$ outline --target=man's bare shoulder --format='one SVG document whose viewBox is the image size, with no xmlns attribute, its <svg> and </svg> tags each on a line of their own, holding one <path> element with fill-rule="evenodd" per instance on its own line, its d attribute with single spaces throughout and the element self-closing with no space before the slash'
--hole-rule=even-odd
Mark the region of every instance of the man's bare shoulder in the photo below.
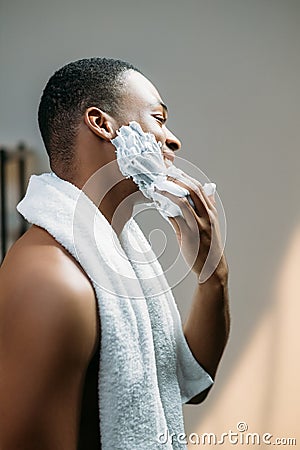
<svg viewBox="0 0 300 450">
<path fill-rule="evenodd" d="M 50 327 L 59 320 L 62 326 L 77 328 L 78 339 L 85 338 L 88 353 L 88 347 L 95 348 L 98 335 L 98 324 L 95 295 L 91 283 L 79 265 L 70 254 L 43 229 L 33 226 L 14 244 L 8 253 L 0 269 L 0 313 L 6 312 L 5 316 L 11 317 L 10 313 L 19 311 L 20 315 L 29 311 L 37 311 L 41 318 L 48 321 Z"/>
<path fill-rule="evenodd" d="M 47 232 L 41 228 L 33 225 L 21 238 L 17 240 L 8 253 L 1 267 L 1 274 L 3 283 L 15 285 L 15 279 L 23 283 L 21 284 L 30 284 L 33 280 L 36 287 L 39 282 L 52 282 L 52 288 L 57 288 L 62 287 L 68 290 L 79 290 L 83 294 L 85 293 L 90 294 L 93 290 L 90 282 L 87 276 L 74 258 Z"/>
<path fill-rule="evenodd" d="M 0 416 L 4 418 L 1 425 L 0 448 L 32 448 L 33 442 L 39 442 L 40 448 L 75 448 L 83 382 L 88 365 L 98 345 L 98 317 L 94 292 L 90 282 L 75 261 L 44 231 L 33 226 L 11 249 L 0 269 L 0 352 L 1 356 L 0 379 Z"/>
</svg>

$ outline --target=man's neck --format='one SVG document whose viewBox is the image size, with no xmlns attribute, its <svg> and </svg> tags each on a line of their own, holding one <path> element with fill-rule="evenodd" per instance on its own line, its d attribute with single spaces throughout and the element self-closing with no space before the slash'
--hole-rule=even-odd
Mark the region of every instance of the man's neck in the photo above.
<svg viewBox="0 0 300 450">
<path fill-rule="evenodd" d="M 83 191 L 92 201 L 108 221 L 119 236 L 125 224 L 132 216 L 134 205 L 148 201 L 138 189 L 137 185 L 130 179 L 125 179 L 118 167 L 116 159 L 95 171 L 89 170 L 82 170 L 75 175 L 74 179 L 70 180 L 59 174 L 60 177 L 69 181 Z"/>
<path fill-rule="evenodd" d="M 85 193 L 93 202 L 111 225 L 118 236 L 120 234 L 124 226 L 132 216 L 134 206 L 147 200 L 138 189 L 131 179 L 123 179 L 115 184 L 111 183 L 112 187 L 108 186 L 108 183 L 102 179 L 102 182 L 97 182 L 97 176 L 95 179 L 88 182 L 82 188 Z"/>
</svg>

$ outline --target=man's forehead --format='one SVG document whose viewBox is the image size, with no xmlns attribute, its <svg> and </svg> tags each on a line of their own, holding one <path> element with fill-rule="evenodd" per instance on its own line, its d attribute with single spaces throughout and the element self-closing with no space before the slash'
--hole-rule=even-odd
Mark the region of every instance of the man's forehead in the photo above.
<svg viewBox="0 0 300 450">
<path fill-rule="evenodd" d="M 167 113 L 167 107 L 163 102 L 159 93 L 153 84 L 144 76 L 138 72 L 134 71 L 130 71 L 127 77 L 126 84 L 126 93 L 128 97 L 132 97 L 136 100 L 138 100 L 144 103 L 148 106 L 161 106 Z"/>
</svg>

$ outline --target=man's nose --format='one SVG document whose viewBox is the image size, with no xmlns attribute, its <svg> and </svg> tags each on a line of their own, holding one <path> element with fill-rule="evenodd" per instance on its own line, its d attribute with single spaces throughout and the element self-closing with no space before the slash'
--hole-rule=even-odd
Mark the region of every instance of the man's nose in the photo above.
<svg viewBox="0 0 300 450">
<path fill-rule="evenodd" d="M 179 139 L 167 128 L 166 129 L 166 139 L 165 143 L 167 147 L 173 151 L 179 150 L 181 147 L 181 143 Z"/>
</svg>

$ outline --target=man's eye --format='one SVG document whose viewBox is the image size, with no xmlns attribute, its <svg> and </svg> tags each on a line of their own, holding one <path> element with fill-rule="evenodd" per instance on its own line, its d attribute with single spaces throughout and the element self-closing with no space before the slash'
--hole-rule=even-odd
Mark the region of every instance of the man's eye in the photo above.
<svg viewBox="0 0 300 450">
<path fill-rule="evenodd" d="M 164 124 L 166 122 L 166 118 L 165 118 L 161 116 L 155 116 L 156 119 L 162 124 Z"/>
</svg>

